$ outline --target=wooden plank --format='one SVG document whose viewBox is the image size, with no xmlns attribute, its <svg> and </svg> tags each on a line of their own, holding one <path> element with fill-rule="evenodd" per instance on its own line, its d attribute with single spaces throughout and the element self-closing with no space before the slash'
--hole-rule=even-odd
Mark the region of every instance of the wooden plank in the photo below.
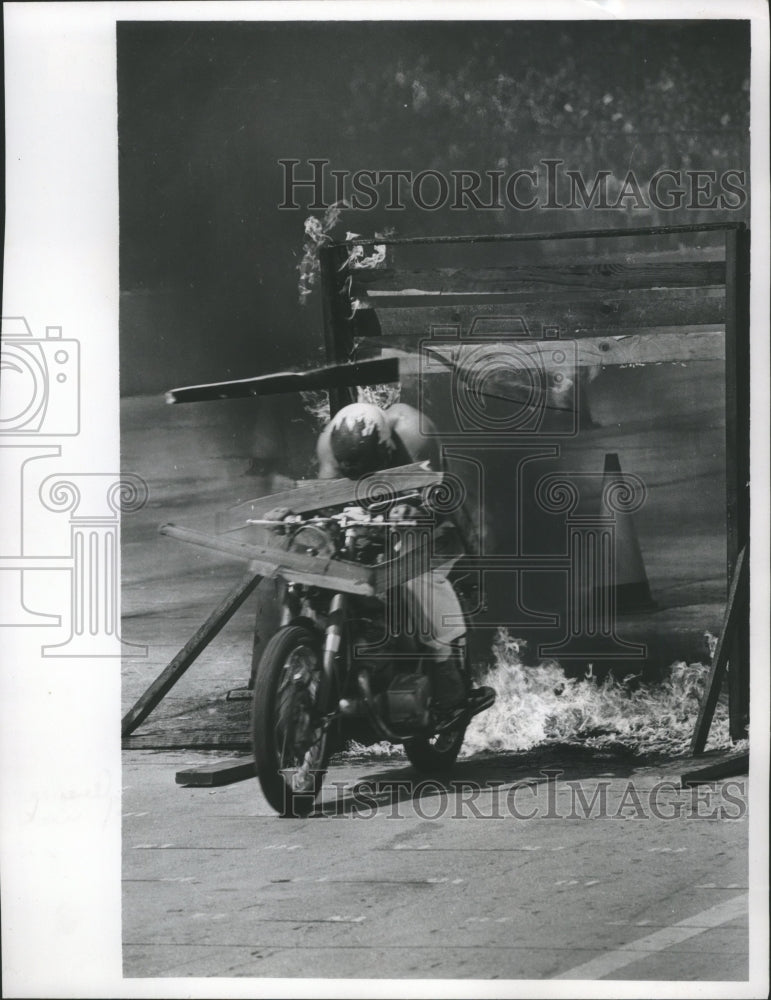
<svg viewBox="0 0 771 1000">
<path fill-rule="evenodd" d="M 532 286 L 523 286 L 517 291 L 486 292 L 482 291 L 452 292 L 424 291 L 415 289 L 390 292 L 374 292 L 369 295 L 363 295 L 356 299 L 354 305 L 357 310 L 357 316 L 366 316 L 376 311 L 381 322 L 386 311 L 446 308 L 458 309 L 465 306 L 486 308 L 516 305 L 532 301 L 537 296 L 555 301 L 573 299 L 577 300 L 579 295 L 586 294 L 586 290 L 563 294 L 558 291 L 556 286 L 536 288 Z M 591 289 L 591 293 L 595 296 L 608 293 L 603 289 Z M 372 335 L 378 335 L 374 329 Z"/>
<path fill-rule="evenodd" d="M 701 784 L 748 773 L 749 767 L 749 752 L 735 753 L 721 760 L 698 767 L 685 772 L 681 776 L 681 788 L 692 787 Z"/>
<path fill-rule="evenodd" d="M 666 225 L 653 227 L 607 228 L 587 230 L 566 230 L 530 233 L 499 233 L 461 236 L 393 237 L 352 237 L 338 244 L 349 249 L 354 246 L 371 246 L 375 245 L 400 246 L 500 243 L 518 243 L 552 241 L 568 241 L 578 239 L 607 239 L 626 238 L 638 236 L 647 237 L 662 235 L 692 234 L 729 231 L 742 227 L 744 223 L 717 222 L 696 224 Z"/>
<path fill-rule="evenodd" d="M 246 780 L 256 776 L 256 770 L 254 761 L 249 759 L 237 758 L 218 761 L 198 767 L 182 769 L 176 772 L 175 779 L 177 784 L 190 787 L 218 787 Z"/>
<path fill-rule="evenodd" d="M 611 246 L 598 253 L 594 251 L 580 258 L 574 250 L 572 254 L 566 254 L 562 248 L 550 247 L 549 258 L 550 263 L 564 260 L 589 264 L 597 264 L 614 261 L 626 264 L 650 263 L 680 263 L 706 261 L 725 261 L 725 249 L 724 240 L 713 236 L 719 241 L 713 244 L 684 246 L 674 249 L 638 249 L 626 251 L 615 249 Z"/>
<path fill-rule="evenodd" d="M 231 507 L 227 513 L 229 522 L 245 524 L 248 518 L 261 518 L 272 509 L 283 506 L 298 514 L 310 513 L 329 507 L 357 504 L 366 493 L 366 479 L 358 482 L 345 478 L 323 480 L 309 480 L 299 483 L 296 488 L 247 501 Z M 372 480 L 389 488 L 395 493 L 437 485 L 442 482 L 442 473 L 429 468 L 426 463 L 412 463 L 376 473 Z"/>
<path fill-rule="evenodd" d="M 239 751 L 249 751 L 251 747 L 251 735 L 247 732 L 220 733 L 205 729 L 130 735 L 122 739 L 122 750 L 203 750 L 212 749 Z"/>
<path fill-rule="evenodd" d="M 196 402 L 255 397 L 305 390 L 327 389 L 376 384 L 399 380 L 398 365 L 392 360 L 370 359 L 363 361 L 331 365 L 303 372 L 283 372 L 249 378 L 179 388 L 168 391 L 165 398 L 168 403 Z"/>
<path fill-rule="evenodd" d="M 396 270 L 389 268 L 356 271 L 352 275 L 351 299 L 366 297 L 382 306 L 395 299 L 408 300 L 417 296 L 439 300 L 458 295 L 535 291 L 554 288 L 594 289 L 600 291 L 635 288 L 686 287 L 720 286 L 725 283 L 726 265 L 718 260 L 681 263 L 649 263 L 629 265 L 620 263 L 543 265 L 523 267 L 469 269 L 461 268 L 445 268 L 421 270 Z"/>
<path fill-rule="evenodd" d="M 522 322 L 532 335 L 540 336 L 545 328 L 558 331 L 561 337 L 584 336 L 610 330 L 689 325 L 722 325 L 725 319 L 725 297 L 723 288 L 693 290 L 636 290 L 599 297 L 594 293 L 560 293 L 534 299 L 527 293 L 518 300 L 512 296 L 508 302 L 481 303 L 452 306 L 408 306 L 379 310 L 380 330 L 373 329 L 373 336 L 419 338 L 428 336 L 439 327 L 448 334 L 454 327 L 463 338 L 521 332 Z"/>
<path fill-rule="evenodd" d="M 371 572 L 366 566 L 350 562 L 282 550 L 277 547 L 260 546 L 237 541 L 228 536 L 215 535 L 166 523 L 159 530 L 161 534 L 249 562 L 251 571 L 266 577 L 280 576 L 285 579 L 304 584 L 323 587 L 360 596 L 373 596 Z"/>
<path fill-rule="evenodd" d="M 398 353 L 403 374 L 425 376 L 437 371 L 437 362 L 449 369 L 455 368 L 472 373 L 479 368 L 483 350 L 485 364 L 492 354 L 500 358 L 500 376 L 504 381 L 508 369 L 515 376 L 521 376 L 524 359 L 532 359 L 533 369 L 564 370 L 576 367 L 608 367 L 633 364 L 658 364 L 675 362 L 724 360 L 725 354 L 725 336 L 722 330 L 686 332 L 665 328 L 615 337 L 599 337 L 574 340 L 536 341 L 527 340 L 490 342 L 483 345 L 475 344 L 455 344 L 423 343 L 421 353 L 409 353 L 387 347 L 383 348 L 384 353 Z"/>
<path fill-rule="evenodd" d="M 748 568 L 745 547 L 738 556 L 731 583 L 723 625 L 713 659 L 710 672 L 691 741 L 690 752 L 694 755 L 701 753 L 704 749 L 728 662 L 730 650 L 740 623 L 740 619 L 748 600 Z M 738 669 L 738 665 L 732 665 L 732 669 Z"/>
<path fill-rule="evenodd" d="M 415 556 L 418 546 L 407 548 L 397 558 L 373 567 L 335 559 L 311 556 L 307 554 L 251 545 L 190 529 L 166 524 L 160 530 L 162 534 L 250 561 L 250 569 L 259 568 L 264 576 L 279 575 L 290 581 L 319 586 L 360 596 L 374 596 L 397 584 L 413 578 L 417 572 L 424 572 L 428 564 L 425 560 L 418 566 Z M 423 546 L 430 557 L 430 548 L 426 542 Z"/>
<path fill-rule="evenodd" d="M 544 258 L 537 258 L 548 262 L 550 266 L 557 266 L 562 262 L 569 264 L 591 264 L 620 263 L 627 264 L 650 263 L 677 263 L 725 260 L 725 241 L 723 236 L 715 234 L 712 238 L 718 242 L 668 248 L 639 249 L 629 250 L 620 249 L 611 242 L 603 248 L 593 241 L 591 250 L 584 253 L 575 248 L 566 248 L 563 243 L 540 248 L 535 251 L 529 246 L 516 247 L 512 245 L 504 250 L 495 252 L 499 262 L 504 259 L 505 265 L 496 264 L 490 266 L 514 266 L 520 264 L 529 265 L 535 262 L 534 257 L 540 251 L 544 253 Z M 380 270 L 396 267 L 397 252 L 388 251 L 385 259 L 375 268 L 363 266 L 353 261 L 348 265 L 349 272 Z M 475 267 L 473 257 L 477 255 L 478 248 L 473 246 L 457 251 L 455 267 Z"/>
<path fill-rule="evenodd" d="M 226 596 L 161 673 L 150 685 L 122 719 L 121 732 L 123 737 L 130 735 L 149 715 L 176 683 L 254 590 L 260 581 L 261 574 L 251 568 L 248 572 Z"/>
</svg>

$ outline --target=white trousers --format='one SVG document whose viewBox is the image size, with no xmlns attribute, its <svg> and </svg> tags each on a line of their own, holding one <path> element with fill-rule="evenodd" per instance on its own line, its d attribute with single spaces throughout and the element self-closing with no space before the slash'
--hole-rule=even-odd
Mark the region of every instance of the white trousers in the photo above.
<svg viewBox="0 0 771 1000">
<path fill-rule="evenodd" d="M 452 653 L 451 643 L 466 633 L 466 625 L 458 598 L 446 575 L 451 567 L 451 563 L 444 567 L 433 569 L 408 581 L 403 585 L 408 598 L 408 615 L 412 618 L 416 636 L 430 651 L 438 662 L 447 659 Z"/>
</svg>

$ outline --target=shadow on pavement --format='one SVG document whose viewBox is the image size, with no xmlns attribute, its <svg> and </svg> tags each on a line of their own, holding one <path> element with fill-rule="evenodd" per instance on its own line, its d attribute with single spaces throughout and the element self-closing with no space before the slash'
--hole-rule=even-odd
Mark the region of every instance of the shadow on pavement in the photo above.
<svg viewBox="0 0 771 1000">
<path fill-rule="evenodd" d="M 555 744 L 520 753 L 481 754 L 458 761 L 447 775 L 440 777 L 428 777 L 419 773 L 409 764 L 393 766 L 370 773 L 343 787 L 328 778 L 327 787 L 336 786 L 339 794 L 333 799 L 320 802 L 313 815 L 317 817 L 336 817 L 385 809 L 400 802 L 419 801 L 445 795 L 457 795 L 471 789 L 491 790 L 501 786 L 538 785 L 557 778 L 563 781 L 577 781 L 604 776 L 619 778 L 629 777 L 641 768 L 656 763 L 671 763 L 673 758 L 637 756 L 624 747 L 596 749 L 572 744 Z"/>
</svg>

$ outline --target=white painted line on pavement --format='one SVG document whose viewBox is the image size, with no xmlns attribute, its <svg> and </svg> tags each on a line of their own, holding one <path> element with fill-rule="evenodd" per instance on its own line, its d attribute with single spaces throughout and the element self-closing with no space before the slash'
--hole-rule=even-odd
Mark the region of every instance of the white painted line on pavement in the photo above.
<svg viewBox="0 0 771 1000">
<path fill-rule="evenodd" d="M 704 883 L 695 885 L 694 888 L 699 889 L 733 890 L 743 889 L 747 890 L 747 886 L 740 883 L 733 883 L 722 885 L 714 883 Z"/>
<path fill-rule="evenodd" d="M 447 884 L 456 885 L 463 884 L 465 880 L 459 877 L 451 880 L 447 877 L 436 877 L 409 879 L 369 878 L 334 878 L 330 876 L 298 876 L 291 878 L 275 878 L 270 880 L 270 884 L 297 883 L 327 883 L 337 885 L 367 885 L 371 884 L 384 885 L 430 885 Z"/>
<path fill-rule="evenodd" d="M 668 927 L 662 929 L 616 950 L 610 951 L 553 977 L 558 980 L 585 979 L 598 980 L 640 959 L 645 952 L 650 954 L 662 951 L 690 938 L 735 919 L 748 914 L 748 895 L 743 893 Z"/>
</svg>

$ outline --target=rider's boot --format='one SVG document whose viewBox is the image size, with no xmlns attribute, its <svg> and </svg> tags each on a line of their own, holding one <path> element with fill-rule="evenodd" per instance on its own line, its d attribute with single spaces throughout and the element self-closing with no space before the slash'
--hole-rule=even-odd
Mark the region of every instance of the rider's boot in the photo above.
<svg viewBox="0 0 771 1000">
<path fill-rule="evenodd" d="M 491 706 L 495 700 L 495 691 L 486 685 L 470 689 L 467 685 L 465 667 L 466 648 L 464 638 L 452 642 L 452 652 L 449 658 L 433 663 L 433 687 L 434 703 L 439 712 L 451 712 L 462 707 L 468 710 L 470 716 L 478 713 Z"/>
</svg>

